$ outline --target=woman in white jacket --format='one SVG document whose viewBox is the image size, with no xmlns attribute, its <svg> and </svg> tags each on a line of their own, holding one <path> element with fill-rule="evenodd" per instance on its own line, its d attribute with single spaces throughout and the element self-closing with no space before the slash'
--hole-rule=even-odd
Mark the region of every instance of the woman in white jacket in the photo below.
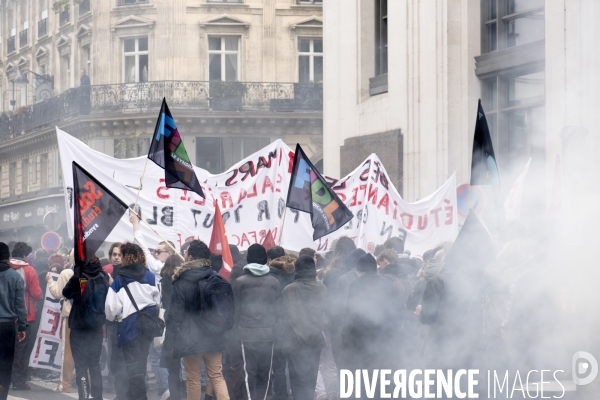
<svg viewBox="0 0 600 400">
<path fill-rule="evenodd" d="M 63 358 L 61 378 L 62 382 L 53 390 L 60 390 L 62 385 L 62 393 L 70 393 L 74 367 L 74 362 L 70 345 L 70 329 L 68 325 L 68 320 L 71 309 L 71 302 L 65 299 L 62 304 L 62 310 L 61 314 L 62 320 L 62 337 L 64 338 L 63 347 Z M 58 281 L 54 281 L 51 273 L 46 274 L 46 280 L 48 284 L 48 288 L 53 297 L 58 300 L 63 299 L 62 292 L 67 283 L 74 274 L 72 267 L 74 264 L 74 253 L 72 249 L 69 256 L 69 266 L 59 273 Z"/>
</svg>

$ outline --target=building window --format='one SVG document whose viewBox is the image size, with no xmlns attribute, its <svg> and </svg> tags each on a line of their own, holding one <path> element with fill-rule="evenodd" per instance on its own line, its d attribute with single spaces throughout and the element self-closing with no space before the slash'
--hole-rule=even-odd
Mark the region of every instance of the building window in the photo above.
<svg viewBox="0 0 600 400">
<path fill-rule="evenodd" d="M 298 38 L 299 72 L 299 83 L 313 82 L 318 83 L 323 81 L 323 40 L 320 38 L 318 39 Z"/>
<path fill-rule="evenodd" d="M 21 194 L 28 193 L 29 191 L 29 160 L 26 159 L 21 161 Z"/>
<path fill-rule="evenodd" d="M 12 162 L 14 163 L 10 163 L 9 168 L 9 196 L 12 196 L 16 195 L 17 182 L 16 181 L 16 172 L 17 166 L 16 168 L 16 163 Z"/>
<path fill-rule="evenodd" d="M 529 158 L 533 158 L 532 167 L 543 168 L 545 160 L 545 74 L 543 70 L 519 75 L 498 76 L 492 79 L 483 82 L 482 102 L 486 115 L 495 150 L 499 158 L 499 166 L 505 173 L 507 182 L 513 182 L 527 162 Z"/>
<path fill-rule="evenodd" d="M 23 47 L 28 44 L 28 29 L 23 29 L 19 34 L 19 43 L 20 47 Z"/>
<path fill-rule="evenodd" d="M 223 81 L 239 81 L 240 77 L 240 58 L 239 54 L 240 44 L 240 36 L 209 36 L 209 80 L 212 81 L 218 80 Z"/>
<path fill-rule="evenodd" d="M 148 82 L 148 38 L 137 38 L 135 39 L 127 39 L 123 40 L 123 68 L 124 82 L 129 83 Z"/>
<path fill-rule="evenodd" d="M 482 0 L 482 21 L 483 25 L 482 34 L 483 38 L 482 45 L 482 53 L 492 52 L 501 49 L 513 47 L 542 40 L 545 38 L 545 23 L 544 0 Z"/>
<path fill-rule="evenodd" d="M 46 35 L 47 33 L 47 18 L 45 18 L 38 21 L 38 38 L 40 38 Z"/>
<path fill-rule="evenodd" d="M 71 68 L 70 55 L 65 56 L 67 57 L 62 57 L 63 82 L 63 90 L 65 90 L 71 88 Z"/>
<path fill-rule="evenodd" d="M 80 16 L 85 14 L 89 12 L 91 10 L 90 1 L 91 0 L 81 0 L 81 1 L 79 4 L 79 14 Z"/>
<path fill-rule="evenodd" d="M 376 0 L 375 3 L 376 7 L 375 14 L 375 27 L 376 53 L 375 68 L 376 76 L 387 74 L 388 70 L 388 45 L 387 0 Z"/>
<path fill-rule="evenodd" d="M 59 13 L 59 25 L 62 26 L 70 22 L 70 8 L 69 4 L 67 4 L 64 10 Z"/>
<path fill-rule="evenodd" d="M 227 168 L 265 147 L 270 143 L 270 138 L 244 137 L 246 138 L 232 137 L 196 137 L 196 165 L 214 174 L 221 173 Z"/>
<path fill-rule="evenodd" d="M 40 189 L 46 189 L 48 186 L 48 172 L 50 168 L 48 156 L 48 154 L 42 154 L 40 157 Z"/>
</svg>

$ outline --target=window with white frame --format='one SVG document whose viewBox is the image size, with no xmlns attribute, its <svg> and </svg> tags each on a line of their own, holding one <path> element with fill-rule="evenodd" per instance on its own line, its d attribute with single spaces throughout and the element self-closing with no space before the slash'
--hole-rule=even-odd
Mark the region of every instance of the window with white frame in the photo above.
<svg viewBox="0 0 600 400">
<path fill-rule="evenodd" d="M 298 58 L 299 82 L 302 83 L 311 82 L 318 83 L 323 81 L 323 42 L 322 38 L 298 38 Z"/>
<path fill-rule="evenodd" d="M 209 36 L 209 81 L 240 81 L 240 36 Z"/>
<path fill-rule="evenodd" d="M 148 38 L 147 38 L 123 39 L 123 79 L 125 83 L 131 83 L 148 82 Z"/>
</svg>

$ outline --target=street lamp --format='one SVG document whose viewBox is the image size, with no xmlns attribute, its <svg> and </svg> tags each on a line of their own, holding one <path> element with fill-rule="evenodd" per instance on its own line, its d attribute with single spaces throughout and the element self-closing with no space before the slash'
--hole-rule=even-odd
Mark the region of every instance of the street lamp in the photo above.
<svg viewBox="0 0 600 400">
<path fill-rule="evenodd" d="M 32 73 L 35 76 L 42 81 L 50 83 L 52 91 L 54 88 L 54 78 L 53 76 L 45 75 L 41 75 L 34 72 L 30 70 L 21 70 L 21 73 L 14 79 L 13 83 L 22 86 L 29 84 L 29 81 L 25 73 L 28 72 Z"/>
</svg>

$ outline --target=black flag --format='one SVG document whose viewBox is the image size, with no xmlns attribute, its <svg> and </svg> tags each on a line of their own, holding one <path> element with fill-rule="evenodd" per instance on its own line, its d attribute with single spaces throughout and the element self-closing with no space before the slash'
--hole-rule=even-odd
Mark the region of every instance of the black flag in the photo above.
<svg viewBox="0 0 600 400">
<path fill-rule="evenodd" d="M 102 184 L 75 162 L 73 164 L 74 218 L 75 264 L 80 267 L 88 263 L 91 258 L 100 247 L 122 217 L 128 208 L 126 204 L 118 198 Z"/>
<path fill-rule="evenodd" d="M 476 124 L 474 137 L 472 157 L 472 164 L 470 185 L 492 185 L 492 190 L 497 191 L 500 185 L 499 175 L 494 151 L 486 117 L 481 104 L 481 100 L 479 100 Z"/>
<path fill-rule="evenodd" d="M 298 143 L 297 144 L 289 190 L 287 200 L 287 207 L 312 214 L 311 215 L 312 225 L 314 229 L 313 240 L 316 240 L 339 229 L 345 224 L 353 218 L 353 214 L 329 186 L 319 172 L 313 165 L 303 151 Z"/>
<path fill-rule="evenodd" d="M 192 191 L 204 198 L 203 192 L 175 123 L 165 100 L 164 98 L 155 129 L 150 148 L 148 158 L 165 170 L 165 183 L 167 187 L 187 190 Z"/>
</svg>

